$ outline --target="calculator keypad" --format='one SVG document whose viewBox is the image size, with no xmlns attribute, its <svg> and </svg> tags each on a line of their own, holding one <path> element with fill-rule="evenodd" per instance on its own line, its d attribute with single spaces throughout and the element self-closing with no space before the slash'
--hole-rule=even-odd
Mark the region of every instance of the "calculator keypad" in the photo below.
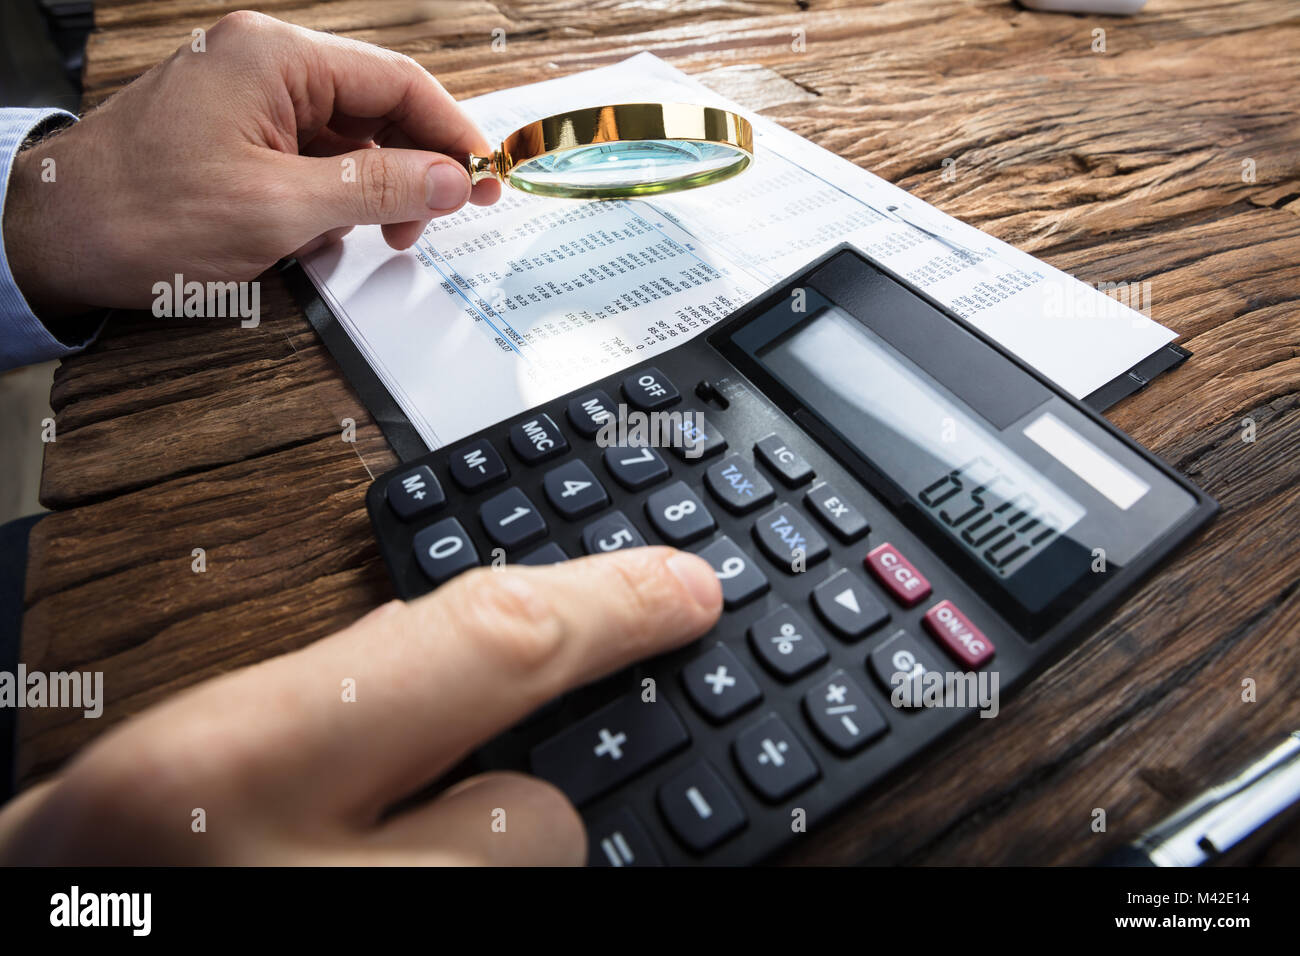
<svg viewBox="0 0 1300 956">
<path fill-rule="evenodd" d="M 901 680 L 915 683 L 941 665 L 934 644 L 965 669 L 978 669 L 994 656 L 993 642 L 951 601 L 945 599 L 886 631 L 893 610 L 914 609 L 933 593 L 929 580 L 890 542 L 863 545 L 848 568 L 842 558 L 825 571 L 810 570 L 839 547 L 863 541 L 872 532 L 863 488 L 819 479 L 798 447 L 776 431 L 752 444 L 752 452 L 730 451 L 720 430 L 695 409 L 683 407 L 670 443 L 676 463 L 658 448 L 632 443 L 595 450 L 590 444 L 621 411 L 607 390 L 596 387 L 496 432 L 523 470 L 514 475 L 491 440 L 480 437 L 446 454 L 447 471 L 458 488 L 481 496 L 474 510 L 488 541 L 520 565 L 553 565 L 574 555 L 548 534 L 580 542 L 581 552 L 597 554 L 660 542 L 697 551 L 720 580 L 726 612 L 743 612 L 776 586 L 783 599 L 730 628 L 725 615 L 711 644 L 698 646 L 675 665 L 676 689 L 691 703 L 679 712 L 663 693 L 628 692 L 633 668 L 569 693 L 514 728 L 560 726 L 527 750 L 532 771 L 556 784 L 582 808 L 691 745 L 688 719 L 707 722 L 728 754 L 725 762 L 709 749 L 655 783 L 652 808 L 630 794 L 589 825 L 590 863 L 618 867 L 662 862 L 648 811 L 684 849 L 705 855 L 750 826 L 744 799 L 775 805 L 806 790 L 823 776 L 822 760 L 862 760 L 891 731 L 894 709 L 885 705 Z M 436 469 L 421 463 L 396 472 L 383 485 L 389 511 L 412 526 L 416 564 L 434 586 L 482 562 L 462 516 L 433 520 L 447 502 Z M 677 406 L 683 395 L 660 369 L 643 367 L 620 379 L 621 397 L 643 412 Z M 870 645 L 849 670 L 842 655 L 859 640 Z M 758 710 L 763 703 L 795 705 L 783 713 Z M 581 440 L 571 447 L 556 419 Z M 904 708 L 922 699 L 920 692 L 903 700 Z M 777 688 L 787 688 L 791 698 L 779 702 Z"/>
</svg>

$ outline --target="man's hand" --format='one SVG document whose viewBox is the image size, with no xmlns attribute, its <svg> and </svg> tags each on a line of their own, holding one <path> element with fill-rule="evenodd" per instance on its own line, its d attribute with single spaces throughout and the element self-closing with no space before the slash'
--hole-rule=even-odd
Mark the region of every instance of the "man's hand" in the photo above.
<svg viewBox="0 0 1300 956">
<path fill-rule="evenodd" d="M 658 547 L 633 549 L 550 567 L 471 571 L 412 604 L 388 603 L 336 635 L 301 650 L 200 685 L 128 722 L 92 746 L 59 777 L 19 796 L 0 815 L 0 864 L 582 864 L 586 837 L 580 819 L 565 797 L 549 784 L 519 774 L 491 773 L 462 782 L 427 803 L 386 818 L 384 811 L 429 783 L 481 743 L 563 692 L 700 636 L 714 624 L 721 609 L 721 589 L 709 565 L 694 555 Z M 343 701 L 343 681 L 355 680 L 355 702 Z M 204 810 L 206 832 L 191 830 L 196 809 Z M 504 809 L 505 830 L 493 827 Z"/>
<path fill-rule="evenodd" d="M 3 224 L 5 249 L 17 283 L 38 315 L 53 316 L 99 307 L 144 308 L 152 302 L 152 285 L 181 273 L 187 281 L 250 280 L 281 258 L 339 238 L 355 224 L 383 224 L 388 243 L 399 250 L 415 242 L 431 218 L 455 211 L 465 203 L 490 204 L 499 197 L 499 184 L 487 180 L 472 188 L 461 164 L 466 153 L 489 153 L 489 144 L 439 83 L 413 60 L 392 51 L 293 26 L 259 14 L 242 12 L 226 16 L 206 33 L 202 53 L 189 43 L 77 124 L 19 154 L 11 177 Z"/>
</svg>

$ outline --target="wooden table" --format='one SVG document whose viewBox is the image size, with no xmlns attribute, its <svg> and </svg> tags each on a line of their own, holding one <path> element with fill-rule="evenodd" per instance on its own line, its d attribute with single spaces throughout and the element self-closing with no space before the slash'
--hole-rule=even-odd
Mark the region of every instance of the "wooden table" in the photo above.
<svg viewBox="0 0 1300 956">
<path fill-rule="evenodd" d="M 1037 14 L 998 0 L 893 0 L 871 4 L 737 0 L 674 4 L 582 0 L 442 3 L 411 0 L 276 0 L 261 7 L 286 19 L 388 46 L 415 56 L 460 97 L 614 62 L 644 48 L 947 211 L 1090 282 L 1150 281 L 1152 317 L 1176 330 L 1195 357 L 1111 411 L 1111 419 L 1218 498 L 1225 509 L 1215 524 L 1093 635 L 988 721 L 959 736 L 788 856 L 792 862 L 1083 863 L 1148 825 L 1280 733 L 1300 727 L 1300 314 L 1300 8 L 1288 0 L 1155 0 L 1135 19 Z M 264 320 L 256 331 L 218 324 L 119 319 L 91 352 L 62 363 L 53 391 L 58 441 L 47 446 L 42 496 L 52 510 L 32 539 L 23 656 L 30 669 L 103 669 L 108 707 L 98 722 L 62 710 L 22 711 L 22 777 L 28 782 L 47 774 L 106 727 L 198 680 L 320 638 L 391 596 L 362 508 L 367 481 L 394 460 L 374 425 L 274 273 L 263 281 Z M 85 71 L 89 103 L 103 99 L 237 3 L 118 0 L 99 3 Z M 1300 864 L 1300 826 L 1278 840 L 1263 859 Z M 496 28 L 506 31 L 509 59 L 490 50 Z M 1106 809 L 1108 832 L 1092 833 L 1093 808 Z M 357 443 L 340 440 L 344 418 L 357 421 Z M 205 548 L 206 572 L 192 571 L 193 548 Z M 1256 702 L 1241 699 L 1245 679 L 1256 683 Z M 946 158 L 955 159 L 955 182 L 942 178 Z"/>
</svg>

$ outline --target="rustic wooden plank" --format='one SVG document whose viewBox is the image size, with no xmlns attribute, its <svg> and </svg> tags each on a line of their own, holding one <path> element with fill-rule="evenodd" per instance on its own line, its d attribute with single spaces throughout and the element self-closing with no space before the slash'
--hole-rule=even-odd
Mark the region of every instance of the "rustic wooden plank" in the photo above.
<svg viewBox="0 0 1300 956">
<path fill-rule="evenodd" d="M 1295 94 L 1300 88 L 1300 8 L 1280 0 L 1169 0 L 1133 18 L 1052 17 L 996 0 L 892 0 L 873 4 L 752 2 L 673 4 L 528 0 L 512 4 L 273 0 L 264 7 L 303 25 L 329 29 L 411 53 L 459 97 L 617 61 L 647 48 L 750 106 L 935 204 L 1092 282 L 1150 282 L 1152 316 L 1178 331 L 1195 358 L 1114 409 L 1111 418 L 1220 498 L 1225 510 L 1214 526 L 1005 709 L 938 749 L 852 813 L 817 827 L 785 858 L 791 862 L 1086 863 L 1238 764 L 1271 734 L 1297 726 L 1300 679 L 1300 552 L 1291 546 L 1300 494 L 1300 314 L 1300 170 Z M 23 655 L 31 666 L 103 668 L 113 689 L 104 721 L 72 720 L 55 712 L 23 713 L 24 780 L 38 779 L 109 724 L 195 680 L 323 636 L 387 596 L 361 506 L 365 483 L 393 458 L 274 276 L 266 276 L 264 329 L 123 319 L 92 352 L 64 363 L 55 388 L 59 441 L 47 449 L 46 494 L 64 510 L 44 520 L 34 538 Z M 100 4 L 86 72 L 89 102 L 108 94 L 239 3 L 117 0 Z M 1300 827 L 1291 828 L 1262 859 L 1300 861 Z M 204 545 L 219 570 L 192 574 L 188 553 Z M 358 422 L 357 444 L 342 444 L 337 421 L 350 414 Z M 1242 676 L 1259 681 L 1258 703 L 1240 702 Z M 1109 834 L 1090 832 L 1092 808 L 1107 809 Z M 506 30 L 508 57 L 489 52 L 494 27 Z M 1106 29 L 1107 53 L 1091 52 L 1094 27 Z M 956 159 L 956 180 L 942 179 L 944 158 Z M 792 31 L 804 30 L 805 53 L 791 48 Z M 1254 442 L 1243 441 L 1243 419 L 1254 422 Z M 312 487 L 298 501 L 283 488 Z"/>
<path fill-rule="evenodd" d="M 34 782 L 57 770 L 62 762 L 113 725 L 195 683 L 311 643 L 335 631 L 393 596 L 378 554 L 369 554 L 360 562 L 334 572 L 273 588 L 255 597 L 192 614 L 114 652 L 82 661 L 82 651 L 71 647 L 67 667 L 104 672 L 106 703 L 103 716 L 93 721 L 82 718 L 79 712 L 51 708 L 21 712 L 18 774 L 25 783 Z M 51 661 L 63 649 L 50 648 Z"/>
</svg>

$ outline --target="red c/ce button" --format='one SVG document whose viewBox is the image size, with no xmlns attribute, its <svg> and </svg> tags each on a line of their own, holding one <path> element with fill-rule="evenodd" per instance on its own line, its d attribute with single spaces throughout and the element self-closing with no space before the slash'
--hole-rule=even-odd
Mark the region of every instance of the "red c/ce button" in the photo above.
<svg viewBox="0 0 1300 956">
<path fill-rule="evenodd" d="M 950 600 L 943 600 L 925 613 L 923 621 L 927 629 L 954 659 L 973 668 L 979 668 L 994 656 L 995 649 L 993 644 Z"/>
<path fill-rule="evenodd" d="M 882 543 L 866 555 L 864 563 L 878 579 L 904 607 L 912 607 L 931 594 L 931 585 L 891 543 Z"/>
</svg>

